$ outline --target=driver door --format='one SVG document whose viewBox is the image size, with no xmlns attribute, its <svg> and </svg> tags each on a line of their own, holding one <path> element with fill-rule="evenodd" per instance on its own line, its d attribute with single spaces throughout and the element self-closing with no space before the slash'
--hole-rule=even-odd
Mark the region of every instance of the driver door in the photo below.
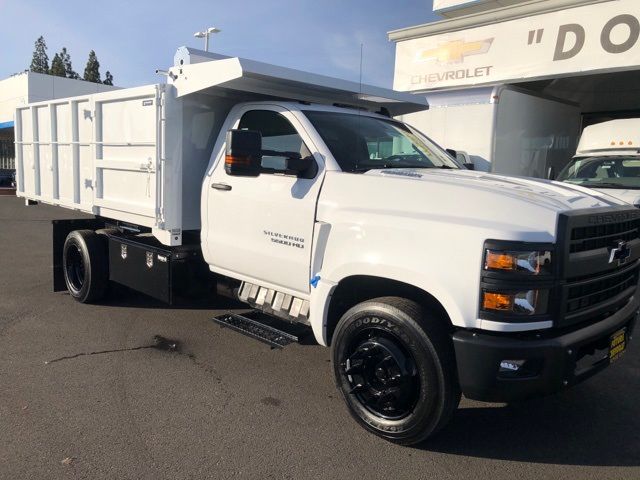
<svg viewBox="0 0 640 480">
<path fill-rule="evenodd" d="M 318 167 L 316 177 L 308 179 L 284 173 L 285 156 L 263 156 L 262 166 L 270 170 L 257 177 L 229 176 L 225 171 L 223 158 L 218 158 L 209 180 L 207 213 L 208 225 L 207 240 L 208 258 L 216 272 L 288 293 L 306 296 L 310 289 L 310 267 L 316 206 L 325 166 L 315 146 L 293 113 L 282 107 L 267 105 L 247 106 L 240 110 L 232 128 L 255 130 L 262 132 L 262 150 L 298 152 L 304 157 L 312 155 Z M 224 148 L 221 148 L 220 157 L 224 157 Z"/>
</svg>

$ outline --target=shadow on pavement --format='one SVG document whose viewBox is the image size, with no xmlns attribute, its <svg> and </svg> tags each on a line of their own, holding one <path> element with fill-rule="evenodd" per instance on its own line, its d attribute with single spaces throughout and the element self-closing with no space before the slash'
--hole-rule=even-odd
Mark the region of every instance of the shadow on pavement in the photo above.
<svg viewBox="0 0 640 480">
<path fill-rule="evenodd" d="M 623 388 L 602 389 L 593 384 L 580 386 L 556 396 L 504 406 L 485 406 L 459 409 L 452 421 L 439 435 L 419 447 L 426 450 L 465 456 L 525 462 L 591 466 L 640 466 L 640 410 L 636 402 L 635 387 L 628 384 Z"/>
</svg>

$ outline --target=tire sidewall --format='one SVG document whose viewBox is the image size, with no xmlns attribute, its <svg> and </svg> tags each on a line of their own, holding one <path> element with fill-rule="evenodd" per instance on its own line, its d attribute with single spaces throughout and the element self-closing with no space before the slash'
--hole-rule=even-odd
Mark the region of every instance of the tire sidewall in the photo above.
<svg viewBox="0 0 640 480">
<path fill-rule="evenodd" d="M 332 358 L 336 383 L 342 394 L 353 417 L 367 429 L 378 435 L 391 440 L 412 442 L 415 437 L 425 438 L 436 429 L 444 410 L 444 403 L 442 399 L 443 383 L 443 373 L 438 360 L 438 354 L 429 338 L 415 320 L 400 310 L 387 305 L 371 303 L 354 307 L 343 316 L 336 330 L 332 347 Z M 420 383 L 420 390 L 418 400 L 414 409 L 410 414 L 399 420 L 389 420 L 375 415 L 359 402 L 355 395 L 347 393 L 352 388 L 341 365 L 347 357 L 350 342 L 362 332 L 372 327 L 390 333 L 400 340 L 413 357 Z"/>
<path fill-rule="evenodd" d="M 64 244 L 63 255 L 64 276 L 67 288 L 71 296 L 77 299 L 83 299 L 87 297 L 91 281 L 91 265 L 87 246 L 82 237 L 74 232 L 72 232 L 68 237 Z M 69 277 L 68 266 L 69 258 L 68 260 L 69 253 L 72 248 L 77 248 L 80 254 L 84 270 L 84 278 L 82 286 L 79 290 L 74 287 L 73 283 Z"/>
</svg>

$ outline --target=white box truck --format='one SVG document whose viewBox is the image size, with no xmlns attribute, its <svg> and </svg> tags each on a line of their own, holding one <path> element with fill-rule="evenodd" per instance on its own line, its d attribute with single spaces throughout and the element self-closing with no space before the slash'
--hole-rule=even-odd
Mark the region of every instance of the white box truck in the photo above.
<svg viewBox="0 0 640 480">
<path fill-rule="evenodd" d="M 596 189 L 640 208 L 640 119 L 630 118 L 609 121 L 589 126 L 583 132 L 575 155 L 570 163 L 559 173 L 557 180 Z"/>
<path fill-rule="evenodd" d="M 510 175 L 546 178 L 550 167 L 559 173 L 573 154 L 578 141 L 581 127 L 581 115 L 579 107 L 573 104 L 541 95 L 510 85 L 498 85 L 457 90 L 430 92 L 419 95 L 427 98 L 430 110 L 403 115 L 400 119 L 429 134 L 432 139 L 448 149 L 465 152 L 477 170 Z"/>
<path fill-rule="evenodd" d="M 402 444 L 418 443 L 441 429 L 455 412 L 462 393 L 475 400 L 510 401 L 553 393 L 582 381 L 617 360 L 624 353 L 638 315 L 638 273 L 640 258 L 640 210 L 580 186 L 500 176 L 467 170 L 418 130 L 390 117 L 428 108 L 425 101 L 414 96 L 237 58 L 176 64 L 168 73 L 168 83 L 29 105 L 16 110 L 18 195 L 30 203 L 42 202 L 91 213 L 95 218 L 53 222 L 54 286 L 81 302 L 98 302 L 112 281 L 171 303 L 180 295 L 213 295 L 206 287 L 213 278 L 217 288 L 268 316 L 309 327 L 320 345 L 331 346 L 335 381 L 353 417 L 370 432 Z M 217 317 L 219 322 L 275 345 L 292 340 L 281 330 L 249 316 L 230 314 Z"/>
</svg>

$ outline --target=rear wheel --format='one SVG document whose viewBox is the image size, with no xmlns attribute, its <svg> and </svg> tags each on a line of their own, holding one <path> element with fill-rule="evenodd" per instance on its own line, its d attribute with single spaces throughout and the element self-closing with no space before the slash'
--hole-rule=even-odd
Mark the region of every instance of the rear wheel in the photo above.
<svg viewBox="0 0 640 480">
<path fill-rule="evenodd" d="M 105 238 L 90 230 L 78 230 L 72 232 L 68 235 L 63 248 L 63 266 L 65 282 L 70 295 L 76 300 L 82 303 L 89 303 L 99 300 L 105 295 L 108 285 L 108 255 Z"/>
<path fill-rule="evenodd" d="M 332 352 L 335 380 L 353 417 L 368 430 L 388 440 L 407 445 L 421 442 L 435 433 L 447 423 L 457 407 L 461 396 L 457 380 L 453 350 L 450 339 L 442 322 L 429 314 L 416 302 L 396 297 L 384 297 L 361 303 L 349 310 L 342 318 L 337 326 L 332 344 Z"/>
</svg>

